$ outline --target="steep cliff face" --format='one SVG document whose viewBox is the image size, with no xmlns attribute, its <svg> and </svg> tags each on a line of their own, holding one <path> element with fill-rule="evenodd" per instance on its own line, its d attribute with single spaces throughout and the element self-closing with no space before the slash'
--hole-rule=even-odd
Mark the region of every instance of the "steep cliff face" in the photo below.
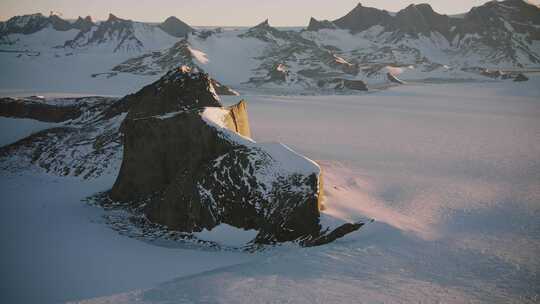
<svg viewBox="0 0 540 304">
<path fill-rule="evenodd" d="M 239 103 L 228 108 L 229 111 L 225 117 L 225 121 L 227 128 L 241 135 L 246 137 L 251 138 L 251 133 L 247 109 L 247 104 L 243 99 Z"/>
<path fill-rule="evenodd" d="M 130 109 L 121 129 L 124 134 L 124 156 L 119 176 L 110 194 L 112 199 L 125 202 L 146 201 L 145 214 L 150 221 L 166 226 L 171 229 L 189 233 L 212 229 L 222 223 L 245 229 L 255 229 L 259 231 L 254 243 L 270 243 L 296 240 L 307 246 L 326 242 L 337 234 L 329 234 L 321 229 L 319 222 L 319 212 L 322 193 L 321 170 L 317 164 L 280 144 L 260 144 L 252 141 L 245 100 L 229 108 L 222 107 L 207 75 L 192 71 L 184 67 L 170 72 L 157 82 L 126 98 Z"/>
</svg>

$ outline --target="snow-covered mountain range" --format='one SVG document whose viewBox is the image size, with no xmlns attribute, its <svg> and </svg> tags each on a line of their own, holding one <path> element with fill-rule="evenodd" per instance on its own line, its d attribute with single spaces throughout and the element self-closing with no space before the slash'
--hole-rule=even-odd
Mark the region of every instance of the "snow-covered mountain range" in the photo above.
<svg viewBox="0 0 540 304">
<path fill-rule="evenodd" d="M 301 90 L 365 89 L 365 85 L 383 84 L 388 82 L 388 73 L 406 80 L 482 78 L 481 73 L 487 69 L 505 70 L 528 69 L 540 66 L 540 8 L 522 0 L 489 1 L 461 16 L 438 15 L 428 4 L 411 5 L 396 13 L 358 5 L 343 17 L 332 21 L 311 19 L 305 29 L 292 30 L 272 27 L 267 20 L 252 28 L 216 29 L 195 29 L 173 16 L 160 24 L 151 24 L 122 19 L 111 14 L 106 21 L 95 22 L 89 17 L 67 22 L 54 14 L 48 17 L 38 14 L 14 17 L 0 24 L 0 62 L 4 69 L 0 87 L 4 91 L 29 89 L 65 92 L 76 86 L 80 90 L 114 94 L 123 94 L 156 79 L 166 71 L 178 65 L 188 65 L 205 71 L 223 83 L 239 89 L 267 88 Z M 35 71 L 48 71 L 48 78 Z"/>
</svg>

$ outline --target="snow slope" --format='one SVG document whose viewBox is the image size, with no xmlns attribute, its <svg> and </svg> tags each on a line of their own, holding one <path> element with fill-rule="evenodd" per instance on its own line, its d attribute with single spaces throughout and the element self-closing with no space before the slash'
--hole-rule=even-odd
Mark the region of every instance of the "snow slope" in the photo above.
<svg viewBox="0 0 540 304">
<path fill-rule="evenodd" d="M 155 287 L 87 301 L 82 303 L 413 303 L 421 302 L 430 303 L 536 303 L 540 295 L 538 283 L 540 272 L 540 228 L 538 220 L 540 213 L 540 127 L 539 78 L 527 83 L 495 83 L 412 85 L 361 96 L 299 96 L 293 97 L 247 96 L 254 138 L 280 141 L 320 162 L 325 180 L 326 220 L 372 218 L 376 221 L 334 243 L 319 248 L 300 248 L 285 245 L 254 256 L 249 262 L 187 277 L 183 276 Z M 226 98 L 226 102 L 233 104 L 235 98 Z"/>
<path fill-rule="evenodd" d="M 181 275 L 189 275 L 248 261 L 253 257 L 243 253 L 200 251 L 161 247 L 123 236 L 107 226 L 103 217 L 104 213 L 100 208 L 87 205 L 82 199 L 97 192 L 109 189 L 115 179 L 115 175 L 104 176 L 97 180 L 89 181 L 74 178 L 56 177 L 31 173 L 10 174 L 2 172 L 0 176 L 0 238 L 2 242 L 0 269 L 2 275 L 0 287 L 0 303 L 59 303 L 84 298 L 100 296 L 122 292 L 135 288 L 148 288 Z"/>
<path fill-rule="evenodd" d="M 0 146 L 8 145 L 39 131 L 53 127 L 58 124 L 52 123 L 41 122 L 36 120 L 30 119 L 20 119 L 12 118 L 0 117 L 0 130 L 3 130 L 0 134 Z"/>
</svg>

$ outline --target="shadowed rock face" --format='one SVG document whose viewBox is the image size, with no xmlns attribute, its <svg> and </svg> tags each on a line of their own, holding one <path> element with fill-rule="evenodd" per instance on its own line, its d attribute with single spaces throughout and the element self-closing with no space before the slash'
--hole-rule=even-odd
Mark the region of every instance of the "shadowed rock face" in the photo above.
<svg viewBox="0 0 540 304">
<path fill-rule="evenodd" d="M 413 4 L 398 13 L 395 17 L 393 22 L 395 29 L 399 30 L 405 33 L 413 35 L 424 34 L 425 36 L 429 36 L 431 32 L 438 32 L 449 39 L 450 35 L 450 28 L 454 23 L 451 18 L 445 15 L 441 15 L 433 11 L 432 7 L 428 4 L 423 4 L 415 5 Z"/>
<path fill-rule="evenodd" d="M 23 100 L 8 98 L 0 98 L 0 116 L 18 118 L 28 118 L 46 122 L 61 122 L 72 119 L 78 118 L 82 113 L 77 105 L 66 105 L 65 106 L 45 104 L 38 99 L 34 100 Z"/>
<path fill-rule="evenodd" d="M 343 17 L 338 19 L 332 22 L 340 28 L 352 30 L 350 31 L 355 32 L 360 32 L 368 29 L 373 26 L 378 25 L 384 25 L 392 23 L 392 17 L 387 11 L 381 10 L 374 8 L 369 7 L 365 7 L 360 4 L 358 4 L 353 10 Z"/>
<path fill-rule="evenodd" d="M 323 29 L 336 29 L 337 27 L 335 24 L 330 21 L 326 20 L 319 21 L 312 17 L 311 18 L 309 24 L 307 28 L 307 31 L 317 31 Z"/>
<path fill-rule="evenodd" d="M 528 81 L 529 79 L 528 77 L 521 73 L 519 73 L 514 79 L 515 82 L 521 82 Z"/>
<path fill-rule="evenodd" d="M 186 37 L 189 33 L 193 31 L 193 29 L 189 25 L 184 22 L 173 16 L 172 16 L 168 18 L 158 26 L 167 33 L 173 36 L 180 38 Z"/>
<path fill-rule="evenodd" d="M 87 32 L 95 25 L 90 16 L 88 16 L 84 18 L 80 17 L 73 23 L 73 27 L 80 30 L 84 32 Z"/>
<path fill-rule="evenodd" d="M 206 74 L 195 73 L 184 67 L 171 71 L 158 81 L 127 97 L 121 102 L 130 109 L 121 129 L 124 134 L 124 158 L 118 178 L 110 194 L 113 199 L 119 201 L 147 201 L 145 212 L 150 221 L 164 225 L 171 229 L 186 232 L 209 230 L 222 223 L 245 229 L 257 229 L 259 233 L 254 241 L 258 243 L 268 243 L 299 240 L 306 245 L 313 240 L 318 240 L 315 244 L 324 243 L 340 235 L 339 231 L 326 237 L 328 231 L 322 231 L 319 222 L 319 212 L 322 189 L 320 168 L 314 163 L 280 144 L 257 144 L 251 138 L 246 103 L 242 101 L 236 105 L 228 108 L 222 107 L 212 87 L 212 82 Z"/>
<path fill-rule="evenodd" d="M 330 89 L 343 90 L 368 91 L 367 85 L 364 81 L 360 80 L 353 80 L 338 78 L 331 79 L 321 80 L 317 83 L 320 88 Z"/>
</svg>

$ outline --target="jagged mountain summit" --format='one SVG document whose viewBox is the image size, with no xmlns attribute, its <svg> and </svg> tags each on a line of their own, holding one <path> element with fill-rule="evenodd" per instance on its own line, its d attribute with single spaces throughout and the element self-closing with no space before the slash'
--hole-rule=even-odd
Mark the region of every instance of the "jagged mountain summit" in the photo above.
<svg viewBox="0 0 540 304">
<path fill-rule="evenodd" d="M 43 83 L 37 74 L 11 72 L 40 70 L 53 60 L 58 71 L 57 78 L 61 79 L 68 68 L 70 73 L 77 73 L 79 83 L 110 87 L 110 90 L 124 88 L 123 94 L 140 86 L 143 78 L 153 81 L 160 75 L 178 65 L 186 65 L 214 75 L 225 85 L 241 90 L 279 90 L 283 92 L 324 92 L 347 91 L 390 84 L 388 73 L 404 81 L 485 80 L 485 70 L 500 70 L 499 74 L 518 73 L 537 67 L 540 63 L 540 8 L 522 0 L 489 1 L 461 16 L 449 16 L 437 13 L 427 4 L 410 5 L 396 13 L 358 5 L 342 17 L 332 21 L 311 19 L 307 28 L 303 30 L 282 29 L 274 27 L 266 20 L 251 28 L 229 29 L 195 29 L 173 17 L 160 24 L 147 24 L 119 18 L 112 15 L 106 21 L 94 23 L 89 19 L 80 19 L 69 26 L 55 17 L 31 16 L 15 17 L 0 25 L 0 45 L 5 52 L 0 52 L 0 62 L 7 67 L 6 74 L 12 76 L 0 81 L 1 88 L 19 87 L 25 83 Z"/>
<path fill-rule="evenodd" d="M 478 53 L 485 56 L 487 61 L 496 64 L 504 62 L 521 66 L 525 63 L 540 64 L 537 42 L 540 37 L 540 8 L 523 0 L 506 0 L 504 1 L 491 1 L 481 6 L 473 8 L 462 17 L 452 17 L 436 13 L 429 4 L 412 4 L 395 14 L 391 14 L 387 11 L 369 7 L 365 7 L 360 4 L 345 16 L 333 21 L 311 21 L 308 30 L 313 31 L 335 27 L 348 30 L 355 34 L 364 32 L 377 27 L 381 28 L 376 36 L 384 38 L 385 42 L 399 43 L 403 40 L 414 39 L 442 39 L 448 49 L 467 54 Z"/>
<path fill-rule="evenodd" d="M 0 39 L 4 39 L 11 34 L 32 34 L 42 30 L 48 27 L 50 27 L 58 31 L 67 31 L 72 29 L 83 30 L 88 28 L 94 25 L 90 16 L 84 18 L 80 17 L 73 23 L 65 20 L 56 15 L 52 14 L 48 17 L 46 17 L 40 13 L 35 14 L 18 16 L 11 18 L 5 22 L 0 22 Z"/>
<path fill-rule="evenodd" d="M 179 37 L 184 37 L 193 29 L 188 25 L 174 17 L 169 17 L 162 23 L 158 25 L 145 23 L 120 18 L 110 13 L 106 21 L 94 22 L 90 16 L 84 18 L 80 17 L 74 21 L 65 20 L 52 13 L 48 18 L 40 14 L 32 15 L 18 16 L 12 18 L 5 22 L 0 23 L 0 45 L 18 47 L 35 47 L 27 44 L 18 34 L 27 35 L 37 34 L 49 30 L 60 32 L 68 32 L 64 35 L 67 39 L 49 47 L 56 49 L 63 49 L 68 52 L 72 52 L 77 49 L 106 49 L 114 53 L 122 51 L 129 52 L 138 52 L 161 48 L 172 45 Z M 43 49 L 34 49 L 39 52 Z"/>
</svg>

